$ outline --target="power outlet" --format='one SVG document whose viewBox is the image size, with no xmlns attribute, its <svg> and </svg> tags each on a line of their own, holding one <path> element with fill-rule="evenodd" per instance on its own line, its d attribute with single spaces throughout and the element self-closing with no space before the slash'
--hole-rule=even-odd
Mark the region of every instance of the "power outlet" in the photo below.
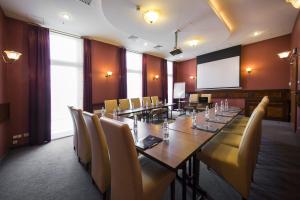
<svg viewBox="0 0 300 200">
<path fill-rule="evenodd" d="M 14 141 L 15 139 L 19 139 L 22 138 L 22 134 L 17 134 L 19 135 L 14 135 L 13 137 Z"/>
</svg>

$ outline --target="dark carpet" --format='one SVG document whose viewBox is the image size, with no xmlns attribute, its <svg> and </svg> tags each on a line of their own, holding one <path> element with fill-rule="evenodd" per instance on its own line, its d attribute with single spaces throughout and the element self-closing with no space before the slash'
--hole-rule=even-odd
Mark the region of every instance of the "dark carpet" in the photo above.
<svg viewBox="0 0 300 200">
<path fill-rule="evenodd" d="M 26 147 L 13 150 L 8 155 L 0 164 L 0 199 L 3 200 L 65 200 L 102 199 L 100 193 L 92 183 L 90 177 L 81 165 L 79 164 L 72 148 L 72 137 L 56 140 L 46 145 L 35 147 Z M 256 168 L 254 180 L 251 187 L 251 193 L 249 199 L 276 199 L 280 200 L 293 199 L 300 199 L 300 136 L 292 132 L 287 123 L 264 121 L 263 126 L 263 134 L 260 151 Z M 210 199 L 221 200 L 227 199 L 232 200 L 240 199 L 239 194 L 230 187 L 227 183 L 212 172 L 207 170 L 204 164 L 201 164 L 200 177 L 200 185 L 208 192 Z M 176 182 L 176 199 L 181 199 L 181 190 L 180 183 Z M 191 199 L 191 190 L 188 190 L 188 199 Z M 164 199 L 169 199 L 167 191 Z"/>
</svg>

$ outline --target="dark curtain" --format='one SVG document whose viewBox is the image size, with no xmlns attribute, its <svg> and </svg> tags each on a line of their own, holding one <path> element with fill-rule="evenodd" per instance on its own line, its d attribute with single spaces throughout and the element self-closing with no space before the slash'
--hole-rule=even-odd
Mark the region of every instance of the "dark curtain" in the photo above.
<svg viewBox="0 0 300 200">
<path fill-rule="evenodd" d="M 173 62 L 173 87 L 172 85 L 173 89 L 173 93 L 172 95 L 174 98 L 174 83 L 178 82 L 177 81 L 177 71 L 178 63 L 177 62 Z M 173 101 L 174 103 L 174 99 L 173 97 Z"/>
<path fill-rule="evenodd" d="M 145 54 L 143 54 L 142 63 L 142 86 L 143 90 L 142 88 L 142 93 L 143 97 L 146 97 L 147 95 L 147 55 Z"/>
<path fill-rule="evenodd" d="M 119 62 L 120 70 L 120 74 L 119 91 L 119 99 L 123 99 L 127 98 L 127 74 L 126 57 L 126 49 L 124 48 L 120 48 L 120 64 Z"/>
<path fill-rule="evenodd" d="M 168 82 L 167 65 L 167 60 L 163 59 L 162 58 L 161 65 L 161 77 L 162 93 L 162 99 L 163 101 L 168 99 Z"/>
<path fill-rule="evenodd" d="M 35 26 L 31 26 L 29 29 L 29 35 L 28 39 L 29 45 L 29 98 L 29 141 L 31 145 L 42 144 L 51 141 L 51 91 L 50 84 L 51 86 L 50 77 L 50 48 L 49 33 L 49 29 L 44 28 Z"/>
<path fill-rule="evenodd" d="M 92 75 L 91 56 L 91 41 L 88 39 L 84 39 L 84 54 L 83 73 L 84 82 L 83 89 L 83 107 L 84 111 L 90 112 L 92 113 L 93 112 L 92 95 Z"/>
</svg>

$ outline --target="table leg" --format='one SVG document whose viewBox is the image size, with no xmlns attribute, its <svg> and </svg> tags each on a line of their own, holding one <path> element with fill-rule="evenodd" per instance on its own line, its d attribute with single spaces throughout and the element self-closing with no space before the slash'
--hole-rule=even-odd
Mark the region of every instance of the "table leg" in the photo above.
<svg viewBox="0 0 300 200">
<path fill-rule="evenodd" d="M 200 170 L 199 166 L 199 162 L 196 158 L 196 156 L 194 153 L 193 158 L 193 163 L 192 161 L 193 165 L 193 189 L 192 187 L 193 191 L 193 200 L 196 200 L 197 194 L 197 189 L 196 191 L 198 184 L 199 186 L 199 170 Z"/>
<path fill-rule="evenodd" d="M 186 192 L 187 186 L 186 181 L 187 177 L 186 170 L 186 163 L 185 163 L 182 168 L 182 200 L 186 200 Z"/>
</svg>

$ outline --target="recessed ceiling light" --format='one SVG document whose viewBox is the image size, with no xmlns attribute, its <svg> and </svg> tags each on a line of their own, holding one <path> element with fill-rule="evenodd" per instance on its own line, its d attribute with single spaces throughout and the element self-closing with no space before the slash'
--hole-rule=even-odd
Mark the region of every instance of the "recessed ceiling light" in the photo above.
<svg viewBox="0 0 300 200">
<path fill-rule="evenodd" d="M 146 42 L 145 41 L 144 46 L 148 46 L 148 43 Z"/>
<path fill-rule="evenodd" d="M 264 32 L 260 31 L 255 31 L 253 34 L 254 37 L 256 37 L 262 34 Z"/>
<path fill-rule="evenodd" d="M 199 44 L 199 40 L 192 40 L 187 43 L 192 47 L 194 47 L 198 45 Z"/>
<path fill-rule="evenodd" d="M 183 58 L 183 55 L 180 55 L 180 58 Z"/>
<path fill-rule="evenodd" d="M 71 18 L 70 14 L 65 12 L 64 12 L 59 15 L 65 20 L 70 20 Z"/>
</svg>

